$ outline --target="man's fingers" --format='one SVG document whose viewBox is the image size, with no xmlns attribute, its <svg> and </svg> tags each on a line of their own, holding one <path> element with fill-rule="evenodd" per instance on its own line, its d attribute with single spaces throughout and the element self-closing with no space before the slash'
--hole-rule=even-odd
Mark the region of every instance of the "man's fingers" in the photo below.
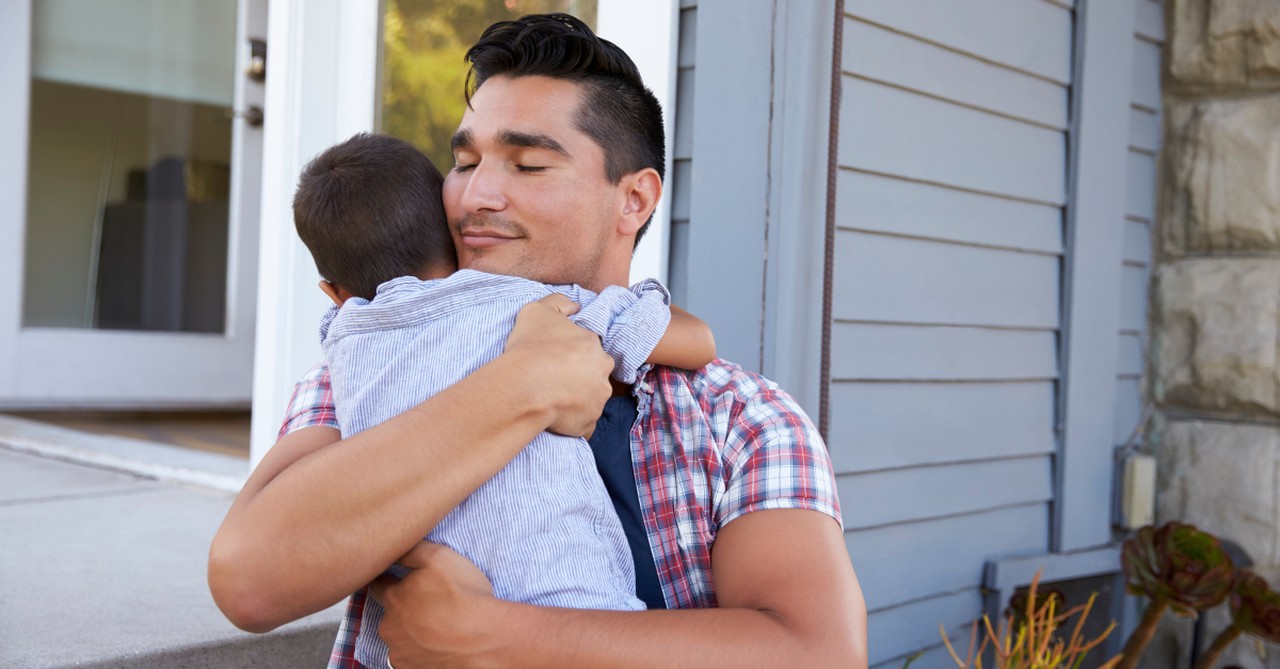
<svg viewBox="0 0 1280 669">
<path fill-rule="evenodd" d="M 538 302 L 549 305 L 561 314 L 567 316 L 575 313 L 580 309 L 579 305 L 565 295 L 557 293 L 552 294 L 538 300 Z"/>
</svg>

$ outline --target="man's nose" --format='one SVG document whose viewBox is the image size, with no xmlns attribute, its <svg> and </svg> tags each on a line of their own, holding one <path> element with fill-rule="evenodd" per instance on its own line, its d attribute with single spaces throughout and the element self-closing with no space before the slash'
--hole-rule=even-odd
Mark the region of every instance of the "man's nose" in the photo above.
<svg viewBox="0 0 1280 669">
<path fill-rule="evenodd" d="M 462 194 L 461 204 L 467 213 L 486 211 L 500 211 L 505 208 L 504 182 L 506 178 L 499 167 L 490 162 L 481 161 L 472 170 L 468 177 L 465 189 Z"/>
</svg>

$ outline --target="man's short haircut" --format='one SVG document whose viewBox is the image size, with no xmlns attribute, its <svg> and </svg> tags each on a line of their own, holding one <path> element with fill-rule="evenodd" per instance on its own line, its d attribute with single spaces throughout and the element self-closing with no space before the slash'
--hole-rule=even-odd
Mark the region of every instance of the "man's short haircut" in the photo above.
<svg viewBox="0 0 1280 669">
<path fill-rule="evenodd" d="M 541 76 L 569 81 L 581 86 L 583 93 L 576 121 L 577 128 L 593 139 L 603 149 L 607 181 L 616 184 L 625 176 L 645 168 L 654 168 L 662 179 L 665 175 L 665 141 L 661 106 L 652 92 L 644 85 L 637 67 L 627 54 L 614 44 L 595 35 L 585 23 L 567 14 L 527 15 L 514 21 L 497 22 L 488 28 L 465 55 L 470 64 L 465 93 L 468 103 L 476 90 L 491 77 Z M 637 243 L 648 227 L 648 222 L 637 232 Z"/>
<path fill-rule="evenodd" d="M 414 275 L 434 267 L 456 267 L 456 256 L 442 202 L 442 175 L 426 156 L 410 143 L 389 136 L 361 133 L 322 152 L 303 169 L 292 205 L 297 232 L 312 254 L 321 276 L 356 296 L 372 299 L 379 284 L 400 276 Z"/>
</svg>

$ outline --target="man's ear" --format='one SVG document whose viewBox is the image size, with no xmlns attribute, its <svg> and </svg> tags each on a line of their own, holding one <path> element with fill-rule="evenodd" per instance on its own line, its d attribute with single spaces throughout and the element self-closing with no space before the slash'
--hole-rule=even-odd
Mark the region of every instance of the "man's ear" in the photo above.
<svg viewBox="0 0 1280 669">
<path fill-rule="evenodd" d="M 623 178 L 626 186 L 618 233 L 627 236 L 634 236 L 649 219 L 655 210 L 662 193 L 662 182 L 656 170 L 648 167 Z"/>
<path fill-rule="evenodd" d="M 332 300 L 334 304 L 340 307 L 353 295 L 341 287 L 326 280 L 320 280 L 319 285 L 320 289 Z"/>
</svg>

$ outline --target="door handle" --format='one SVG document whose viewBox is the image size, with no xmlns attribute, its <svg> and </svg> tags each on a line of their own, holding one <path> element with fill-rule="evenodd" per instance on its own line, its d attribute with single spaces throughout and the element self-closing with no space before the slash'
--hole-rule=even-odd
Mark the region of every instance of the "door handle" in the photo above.
<svg viewBox="0 0 1280 669">
<path fill-rule="evenodd" d="M 262 127 L 264 120 L 264 113 L 261 107 L 253 105 L 243 110 L 236 110 L 233 108 L 228 108 L 224 110 L 224 115 L 226 119 L 243 118 L 249 127 Z"/>
</svg>

